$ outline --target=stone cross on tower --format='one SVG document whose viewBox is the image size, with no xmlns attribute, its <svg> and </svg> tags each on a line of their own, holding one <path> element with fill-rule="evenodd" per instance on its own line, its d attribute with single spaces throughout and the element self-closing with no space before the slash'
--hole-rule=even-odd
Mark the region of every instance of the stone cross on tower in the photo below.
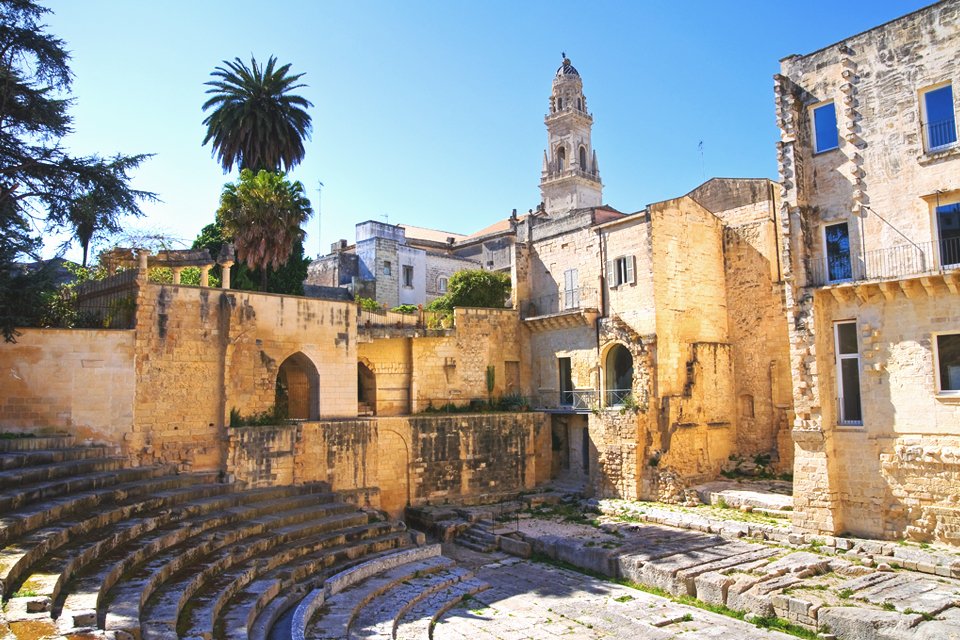
<svg viewBox="0 0 960 640">
<path fill-rule="evenodd" d="M 545 118 L 548 136 L 548 148 L 544 153 L 540 187 L 547 214 L 563 213 L 572 209 L 599 206 L 602 202 L 602 188 L 596 155 L 591 142 L 592 117 L 588 112 L 580 75 L 563 52 L 562 64 L 557 70 L 553 80 L 549 111 Z"/>
</svg>

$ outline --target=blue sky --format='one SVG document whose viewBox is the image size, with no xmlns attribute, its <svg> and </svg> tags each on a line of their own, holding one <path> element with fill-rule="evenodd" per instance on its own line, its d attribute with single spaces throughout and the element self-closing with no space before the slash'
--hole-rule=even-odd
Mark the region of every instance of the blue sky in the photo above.
<svg viewBox="0 0 960 640">
<path fill-rule="evenodd" d="M 134 186 L 157 192 L 163 202 L 144 206 L 146 217 L 127 224 L 191 241 L 214 216 L 222 185 L 237 176 L 224 174 L 203 142 L 204 82 L 223 59 L 276 56 L 304 74 L 302 94 L 313 103 L 313 139 L 306 144 L 306 160 L 291 175 L 304 183 L 317 210 L 317 181 L 324 182 L 320 214 L 307 224 L 307 254 L 325 253 L 337 238 L 353 239 L 355 223 L 372 218 L 467 233 L 540 202 L 538 183 L 546 132 L 543 124 L 553 75 L 565 50 L 581 74 L 594 124 L 593 139 L 604 184 L 604 201 L 623 211 L 636 211 L 648 203 L 681 195 L 711 176 L 776 178 L 773 77 L 784 55 L 810 52 L 929 4 L 911 0 L 693 2 L 512 2 L 230 1 L 48 0 L 50 31 L 64 40 L 72 55 L 75 132 L 66 143 L 75 153 L 156 153 L 135 175 Z M 697 146 L 703 140 L 703 164 Z"/>
</svg>

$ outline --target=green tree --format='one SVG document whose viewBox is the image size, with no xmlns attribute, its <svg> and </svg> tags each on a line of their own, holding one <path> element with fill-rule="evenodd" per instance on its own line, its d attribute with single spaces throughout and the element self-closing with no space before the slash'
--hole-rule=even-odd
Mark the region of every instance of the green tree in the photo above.
<svg viewBox="0 0 960 640">
<path fill-rule="evenodd" d="M 128 174 L 140 164 L 148 155 L 102 157 L 98 155 L 79 157 L 70 155 L 61 142 L 71 131 L 72 120 L 68 112 L 71 102 L 68 96 L 72 77 L 64 42 L 48 33 L 40 20 L 50 11 L 29 0 L 1 0 L 0 5 L 0 328 L 6 340 L 14 340 L 16 326 L 31 324 L 31 314 L 39 309 L 45 282 L 41 274 L 27 274 L 15 264 L 19 259 L 34 258 L 42 243 L 33 230 L 39 226 L 53 232 L 71 225 L 71 210 L 83 195 L 95 192 L 117 206 L 111 211 L 140 216 L 139 202 L 156 197 L 153 193 L 131 189 Z"/>
<path fill-rule="evenodd" d="M 431 302 L 428 308 L 432 310 L 451 310 L 455 307 L 470 307 L 503 308 L 511 289 L 510 276 L 504 273 L 480 270 L 463 270 L 452 275 L 449 280 L 447 293 Z"/>
<path fill-rule="evenodd" d="M 288 181 L 283 174 L 262 170 L 255 174 L 250 169 L 243 169 L 238 181 L 224 186 L 217 214 L 225 236 L 232 238 L 236 248 L 238 259 L 246 264 L 250 270 L 260 270 L 260 291 L 267 291 L 269 270 L 275 271 L 289 259 L 295 243 L 302 242 L 305 233 L 300 226 L 312 216 L 311 204 L 305 195 L 302 183 Z"/>
<path fill-rule="evenodd" d="M 313 105 L 304 98 L 291 92 L 306 86 L 297 82 L 304 74 L 288 75 L 290 63 L 276 68 L 276 58 L 271 56 L 264 68 L 252 56 L 250 68 L 237 57 L 233 62 L 223 61 L 225 66 L 217 67 L 211 74 L 215 79 L 206 83 L 210 97 L 203 106 L 204 111 L 213 110 L 202 123 L 208 128 L 203 144 L 212 143 L 212 153 L 218 159 L 226 174 L 237 164 L 240 169 L 288 171 L 301 162 L 305 153 L 303 140 L 310 137 L 311 119 L 305 110 Z"/>
</svg>

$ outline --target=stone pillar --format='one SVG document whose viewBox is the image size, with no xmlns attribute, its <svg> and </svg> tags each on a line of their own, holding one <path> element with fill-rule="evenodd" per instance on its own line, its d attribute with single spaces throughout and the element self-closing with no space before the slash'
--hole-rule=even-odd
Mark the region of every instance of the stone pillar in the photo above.
<svg viewBox="0 0 960 640">
<path fill-rule="evenodd" d="M 138 278 L 146 279 L 148 275 L 148 258 L 150 254 L 150 251 L 146 249 L 137 249 L 138 269 Z"/>
<path fill-rule="evenodd" d="M 234 263 L 235 262 L 227 260 L 220 263 L 222 268 L 222 279 L 221 288 L 226 289 L 230 289 L 231 285 L 230 274 L 230 270 Z"/>
<path fill-rule="evenodd" d="M 210 266 L 204 266 L 200 268 L 200 286 L 205 287 L 209 287 L 209 276 Z"/>
<path fill-rule="evenodd" d="M 180 285 L 181 277 L 182 267 L 171 267 L 172 275 L 172 284 L 176 285 Z"/>
</svg>

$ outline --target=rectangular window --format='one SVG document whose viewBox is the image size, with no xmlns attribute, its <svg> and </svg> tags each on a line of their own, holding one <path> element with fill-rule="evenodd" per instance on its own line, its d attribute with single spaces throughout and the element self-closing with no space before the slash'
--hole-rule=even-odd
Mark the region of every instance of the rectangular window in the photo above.
<svg viewBox="0 0 960 640">
<path fill-rule="evenodd" d="M 936 221 L 940 259 L 942 267 L 960 266 L 960 202 L 936 207 Z"/>
<path fill-rule="evenodd" d="M 564 295 L 563 310 L 578 309 L 580 305 L 580 299 L 578 285 L 578 269 L 572 269 L 564 271 Z"/>
<path fill-rule="evenodd" d="M 438 292 L 442 294 L 447 292 L 448 278 L 441 275 L 438 279 L 437 284 Z"/>
<path fill-rule="evenodd" d="M 935 362 L 937 366 L 937 390 L 940 394 L 960 396 L 960 332 L 951 334 L 941 334 L 935 336 Z"/>
<path fill-rule="evenodd" d="M 839 411 L 838 424 L 845 425 L 862 425 L 862 417 L 860 383 L 860 358 L 858 345 L 857 322 L 839 322 L 835 324 L 835 343 L 837 362 L 838 398 L 838 405 Z"/>
<path fill-rule="evenodd" d="M 403 286 L 413 288 L 413 279 L 414 267 L 410 265 L 403 265 L 402 270 Z"/>
<path fill-rule="evenodd" d="M 845 222 L 824 226 L 825 257 L 828 282 L 838 282 L 852 279 L 852 267 L 850 251 L 850 242 L 848 224 Z"/>
<path fill-rule="evenodd" d="M 573 392 L 572 373 L 571 358 L 568 357 L 558 358 L 560 401 L 560 406 L 572 406 L 574 402 Z"/>
<path fill-rule="evenodd" d="M 635 264 L 634 255 L 617 257 L 607 263 L 607 271 L 611 288 L 627 284 L 631 284 L 635 282 Z"/>
<path fill-rule="evenodd" d="M 947 85 L 927 90 L 922 93 L 922 104 L 924 123 L 924 140 L 928 151 L 934 151 L 948 147 L 957 142 L 957 133 L 954 102 L 952 85 Z"/>
<path fill-rule="evenodd" d="M 838 147 L 838 133 L 836 111 L 834 102 L 828 102 L 823 104 L 815 106 L 811 108 L 813 126 L 814 140 L 814 149 L 815 153 L 819 153 L 831 150 Z"/>
<path fill-rule="evenodd" d="M 392 272 L 392 268 L 391 263 L 390 261 L 384 261 L 383 266 L 383 275 L 389 276 Z"/>
</svg>

